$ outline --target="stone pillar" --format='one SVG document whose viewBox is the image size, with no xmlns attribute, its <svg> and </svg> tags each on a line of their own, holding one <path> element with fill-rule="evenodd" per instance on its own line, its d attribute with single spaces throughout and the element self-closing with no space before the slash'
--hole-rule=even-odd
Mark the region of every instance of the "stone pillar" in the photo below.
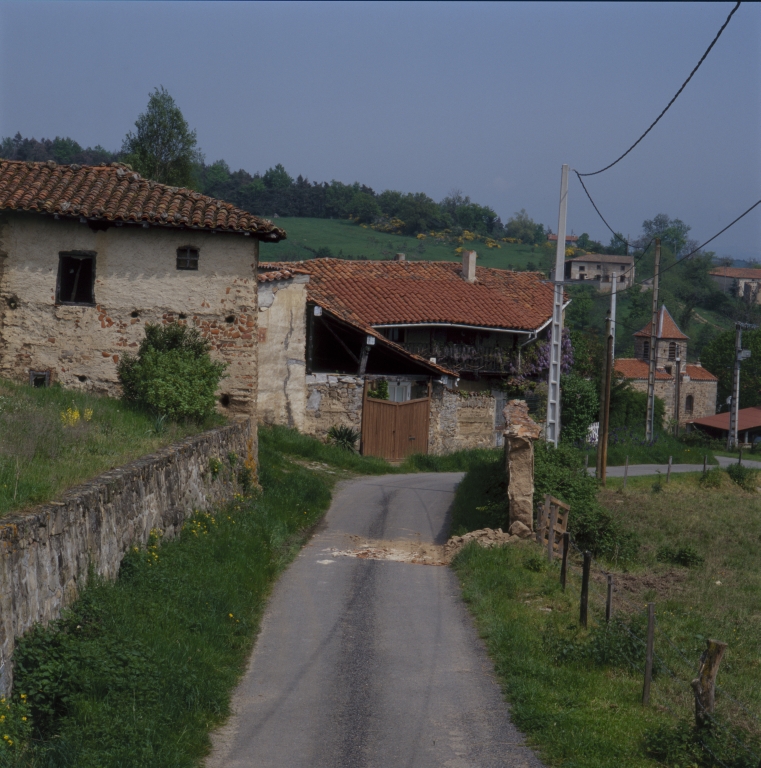
<svg viewBox="0 0 761 768">
<path fill-rule="evenodd" d="M 519 400 L 510 400 L 504 408 L 506 428 L 504 434 L 506 463 L 507 489 L 509 504 L 509 533 L 524 538 L 532 535 L 533 527 L 534 459 L 534 441 L 540 437 L 541 427 L 529 416 L 527 402 Z"/>
</svg>

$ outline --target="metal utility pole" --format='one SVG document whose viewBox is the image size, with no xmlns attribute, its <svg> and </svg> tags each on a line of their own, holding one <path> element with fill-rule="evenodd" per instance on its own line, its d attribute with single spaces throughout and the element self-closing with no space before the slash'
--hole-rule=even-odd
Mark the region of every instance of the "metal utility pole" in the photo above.
<svg viewBox="0 0 761 768">
<path fill-rule="evenodd" d="M 606 362 L 604 386 L 604 397 L 598 441 L 598 453 L 600 457 L 600 480 L 604 487 L 606 483 L 608 438 L 609 432 L 610 394 L 613 369 L 613 350 L 614 338 L 612 332 L 612 319 L 609 311 L 606 324 Z"/>
<path fill-rule="evenodd" d="M 545 440 L 557 446 L 559 440 L 561 427 L 560 410 L 560 381 L 562 356 L 563 306 L 563 287 L 565 258 L 568 181 L 569 165 L 563 163 L 561 171 L 561 183 L 554 286 L 554 299 L 551 332 L 551 343 Z"/>
<path fill-rule="evenodd" d="M 660 238 L 655 238 L 655 262 L 653 284 L 653 291 L 652 312 L 649 359 L 646 423 L 646 441 L 651 442 L 654 438 L 654 421 L 655 379 L 657 356 L 658 295 L 661 246 Z"/>
<path fill-rule="evenodd" d="M 740 364 L 742 360 L 748 359 L 751 355 L 751 350 L 742 350 L 742 330 L 754 330 L 759 326 L 743 323 L 736 323 L 736 333 L 733 378 L 732 391 L 730 409 L 730 420 L 727 446 L 727 450 L 734 450 L 738 444 L 738 421 L 740 382 Z"/>
</svg>

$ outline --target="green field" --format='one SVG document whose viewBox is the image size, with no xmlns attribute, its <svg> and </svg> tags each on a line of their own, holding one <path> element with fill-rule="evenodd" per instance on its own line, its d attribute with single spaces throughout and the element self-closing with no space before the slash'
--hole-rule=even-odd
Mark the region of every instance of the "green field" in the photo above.
<svg viewBox="0 0 761 768">
<path fill-rule="evenodd" d="M 349 220 L 334 220 L 310 218 L 292 218 L 280 217 L 275 223 L 286 230 L 288 236 L 286 240 L 276 244 L 262 242 L 260 254 L 261 261 L 276 261 L 283 260 L 296 261 L 314 258 L 319 249 L 328 249 L 332 257 L 357 259 L 362 256 L 370 260 L 392 259 L 395 253 L 405 253 L 408 260 L 455 261 L 461 257 L 455 252 L 456 244 L 437 244 L 428 239 L 422 241 L 410 236 L 387 234 L 364 228 Z M 536 246 L 518 244 L 500 243 L 500 249 L 488 249 L 484 243 L 474 241 L 470 246 L 479 253 L 479 266 L 524 270 L 530 261 L 543 270 L 548 267 L 542 263 L 543 249 Z"/>
</svg>

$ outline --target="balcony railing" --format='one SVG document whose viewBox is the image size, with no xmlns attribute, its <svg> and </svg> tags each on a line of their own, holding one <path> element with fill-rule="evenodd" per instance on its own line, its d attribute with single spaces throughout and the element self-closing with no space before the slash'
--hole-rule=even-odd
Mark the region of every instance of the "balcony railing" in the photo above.
<svg viewBox="0 0 761 768">
<path fill-rule="evenodd" d="M 513 371 L 514 356 L 506 350 L 493 347 L 484 347 L 462 344 L 405 343 L 401 345 L 408 351 L 427 359 L 434 358 L 438 364 L 458 370 L 476 373 L 509 373 Z"/>
</svg>

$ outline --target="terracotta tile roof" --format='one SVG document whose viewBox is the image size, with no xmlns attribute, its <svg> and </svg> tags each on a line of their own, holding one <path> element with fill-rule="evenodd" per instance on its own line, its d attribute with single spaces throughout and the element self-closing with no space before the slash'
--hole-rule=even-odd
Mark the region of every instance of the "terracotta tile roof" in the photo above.
<svg viewBox="0 0 761 768">
<path fill-rule="evenodd" d="M 284 270 L 264 271 L 257 272 L 257 281 L 260 283 L 274 282 L 275 281 L 291 279 L 296 275 L 308 275 L 307 271 L 299 269 L 282 269 Z"/>
<path fill-rule="evenodd" d="M 632 358 L 621 358 L 615 360 L 614 369 L 616 373 L 628 379 L 648 379 L 649 366 L 648 362 L 640 359 Z M 674 378 L 661 368 L 657 368 L 655 375 L 656 380 L 670 381 Z"/>
<path fill-rule="evenodd" d="M 697 365 L 688 365 L 685 366 L 684 373 L 690 377 L 690 379 L 697 381 L 718 381 L 717 377 L 701 366 Z"/>
<path fill-rule="evenodd" d="M 744 268 L 722 267 L 710 271 L 709 275 L 720 277 L 752 279 L 755 280 L 761 280 L 761 269 L 757 268 Z"/>
<path fill-rule="evenodd" d="M 315 259 L 296 264 L 311 275 L 308 291 L 310 300 L 344 317 L 368 326 L 439 323 L 533 331 L 545 325 L 552 317 L 553 286 L 545 281 L 540 273 L 520 272 L 478 267 L 473 285 L 462 280 L 460 262 L 394 261 L 352 261 L 337 259 Z M 294 262 L 266 264 L 269 269 L 290 269 Z"/>
<path fill-rule="evenodd" d="M 566 235 L 565 240 L 566 238 L 566 243 L 571 242 L 578 242 L 578 236 L 570 234 L 572 235 Z M 548 241 L 553 242 L 557 242 L 558 236 L 557 234 L 548 234 Z"/>
<path fill-rule="evenodd" d="M 673 339 L 686 340 L 690 338 L 682 333 L 664 305 L 662 305 L 659 314 L 657 333 L 656 338 L 661 339 Z M 651 332 L 652 320 L 643 328 L 634 334 L 635 337 L 651 337 Z"/>
<path fill-rule="evenodd" d="M 740 432 L 761 427 L 761 408 L 757 407 L 752 407 L 738 410 L 738 431 Z M 692 420 L 687 423 L 728 431 L 730 414 L 726 412 L 708 417 Z"/>
<path fill-rule="evenodd" d="M 285 232 L 267 220 L 255 216 L 232 205 L 184 188 L 172 187 L 147 180 L 118 163 L 100 166 L 58 165 L 54 162 L 32 162 L 0 160 L 0 209 L 36 212 L 70 218 L 85 218 L 91 221 L 142 223 L 162 227 L 204 229 L 252 235 L 263 240 L 274 242 L 286 238 Z"/>
</svg>

